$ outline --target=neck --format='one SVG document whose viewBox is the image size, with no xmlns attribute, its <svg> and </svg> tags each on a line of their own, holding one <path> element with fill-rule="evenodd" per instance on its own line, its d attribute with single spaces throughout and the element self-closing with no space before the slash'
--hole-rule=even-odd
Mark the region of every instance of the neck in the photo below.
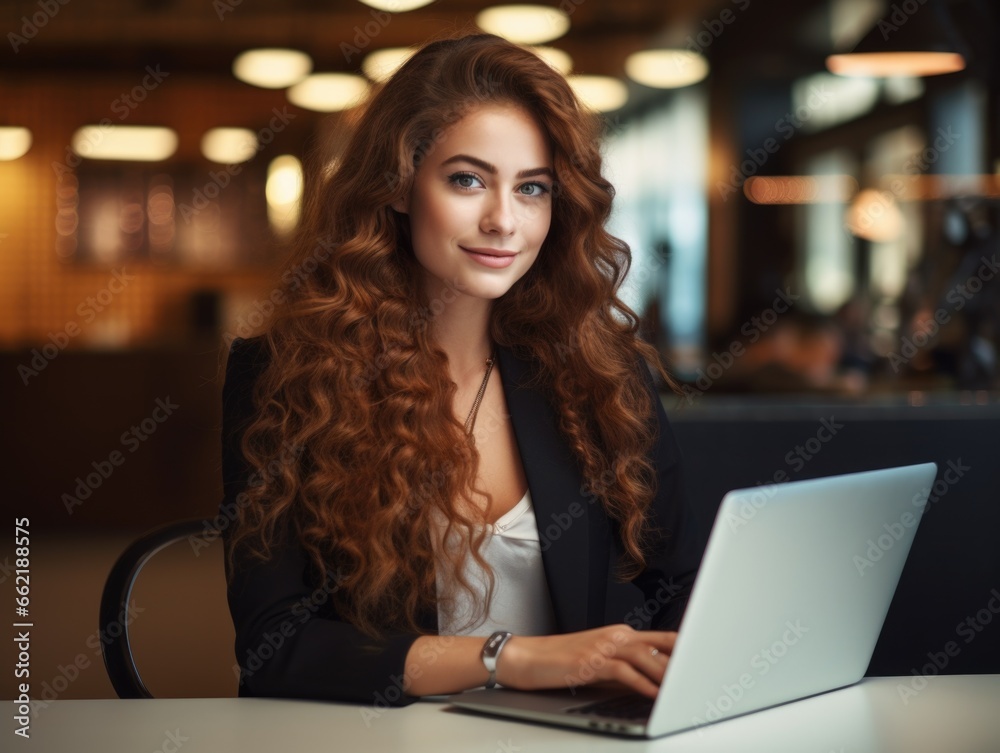
<svg viewBox="0 0 1000 753">
<path fill-rule="evenodd" d="M 489 324 L 492 301 L 460 294 L 449 296 L 449 302 L 443 304 L 443 308 L 431 321 L 431 331 L 437 345 L 443 349 L 448 358 L 452 380 L 460 385 L 468 381 L 481 380 L 486 366 L 486 360 L 492 353 L 492 343 L 489 336 Z"/>
</svg>

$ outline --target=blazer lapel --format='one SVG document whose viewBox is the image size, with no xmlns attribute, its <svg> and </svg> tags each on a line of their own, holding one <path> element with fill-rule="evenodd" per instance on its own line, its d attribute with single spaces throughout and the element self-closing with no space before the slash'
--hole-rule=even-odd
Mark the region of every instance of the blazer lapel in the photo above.
<svg viewBox="0 0 1000 753">
<path fill-rule="evenodd" d="M 553 409 L 541 392 L 525 385 L 533 373 L 530 363 L 517 357 L 510 348 L 498 347 L 499 369 L 520 455 L 534 506 L 540 538 L 543 562 L 558 626 L 562 633 L 587 629 L 590 592 L 590 529 L 588 504 L 582 493 L 583 477 L 568 445 L 558 430 Z"/>
</svg>

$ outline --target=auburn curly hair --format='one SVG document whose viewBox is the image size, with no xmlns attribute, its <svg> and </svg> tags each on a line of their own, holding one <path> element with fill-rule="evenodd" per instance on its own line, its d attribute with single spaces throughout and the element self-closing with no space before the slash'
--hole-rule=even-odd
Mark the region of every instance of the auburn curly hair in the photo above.
<svg viewBox="0 0 1000 753">
<path fill-rule="evenodd" d="M 605 231 L 615 191 L 601 173 L 602 119 L 580 105 L 565 78 L 529 50 L 491 34 L 473 34 L 429 42 L 373 93 L 359 115 L 342 158 L 309 199 L 292 257 L 293 274 L 282 277 L 280 305 L 261 333 L 268 362 L 254 388 L 255 413 L 242 438 L 241 452 L 262 481 L 249 487 L 238 509 L 228 553 L 230 566 L 237 546 L 265 561 L 283 531 L 292 531 L 318 573 L 338 573 L 331 600 L 343 618 L 376 639 L 392 628 L 421 633 L 419 614 L 437 604 L 435 567 L 452 567 L 452 581 L 470 590 L 460 573 L 468 555 L 490 574 L 479 551 L 487 530 L 462 502 L 474 489 L 480 457 L 450 407 L 457 388 L 449 376 L 447 357 L 431 336 L 432 305 L 426 298 L 410 239 L 408 219 L 389 205 L 409 194 L 416 168 L 443 131 L 481 104 L 515 104 L 534 116 L 551 143 L 555 178 L 550 229 L 532 268 L 493 304 L 490 325 L 492 341 L 532 360 L 539 387 L 545 390 L 589 486 L 614 524 L 623 545 L 618 577 L 629 580 L 643 570 L 652 532 L 646 514 L 654 494 L 655 473 L 648 458 L 657 424 L 649 390 L 636 365 L 649 362 L 666 384 L 674 386 L 655 348 L 639 339 L 639 317 L 616 296 L 632 259 L 628 245 Z M 440 515 L 470 543 L 437 560 L 430 530 Z M 291 462 L 275 463 L 287 447 L 304 448 Z"/>
</svg>

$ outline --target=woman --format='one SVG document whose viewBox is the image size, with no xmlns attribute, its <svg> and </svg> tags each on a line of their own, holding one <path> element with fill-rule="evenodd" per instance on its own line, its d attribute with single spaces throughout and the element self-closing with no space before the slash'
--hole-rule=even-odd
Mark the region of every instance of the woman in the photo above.
<svg viewBox="0 0 1000 753">
<path fill-rule="evenodd" d="M 615 191 L 601 175 L 599 120 L 581 108 L 564 79 L 531 52 L 490 34 L 433 42 L 417 53 L 368 101 L 338 166 L 314 198 L 292 267 L 274 298 L 282 303 L 260 337 L 233 341 L 224 393 L 224 462 L 227 569 L 242 694 L 400 703 L 488 684 L 529 690 L 611 682 L 654 697 L 670 652 L 701 549 L 680 486 L 678 453 L 646 361 L 668 380 L 654 349 L 637 338 L 638 318 L 615 297 L 630 260 L 629 248 L 604 230 Z"/>
</svg>

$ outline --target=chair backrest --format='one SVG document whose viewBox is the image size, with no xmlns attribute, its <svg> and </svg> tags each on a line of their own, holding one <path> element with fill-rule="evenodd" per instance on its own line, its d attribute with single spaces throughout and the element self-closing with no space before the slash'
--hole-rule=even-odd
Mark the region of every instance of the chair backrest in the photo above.
<svg viewBox="0 0 1000 753">
<path fill-rule="evenodd" d="M 120 698 L 153 698 L 152 694 L 145 685 L 137 668 L 130 643 L 128 619 L 122 619 L 122 615 L 127 614 L 133 587 L 140 572 L 149 559 L 158 552 L 173 543 L 194 536 L 212 536 L 218 533 L 203 519 L 186 519 L 161 526 L 147 532 L 130 544 L 117 559 L 106 580 L 102 595 L 99 616 L 102 654 L 111 683 Z"/>
</svg>

